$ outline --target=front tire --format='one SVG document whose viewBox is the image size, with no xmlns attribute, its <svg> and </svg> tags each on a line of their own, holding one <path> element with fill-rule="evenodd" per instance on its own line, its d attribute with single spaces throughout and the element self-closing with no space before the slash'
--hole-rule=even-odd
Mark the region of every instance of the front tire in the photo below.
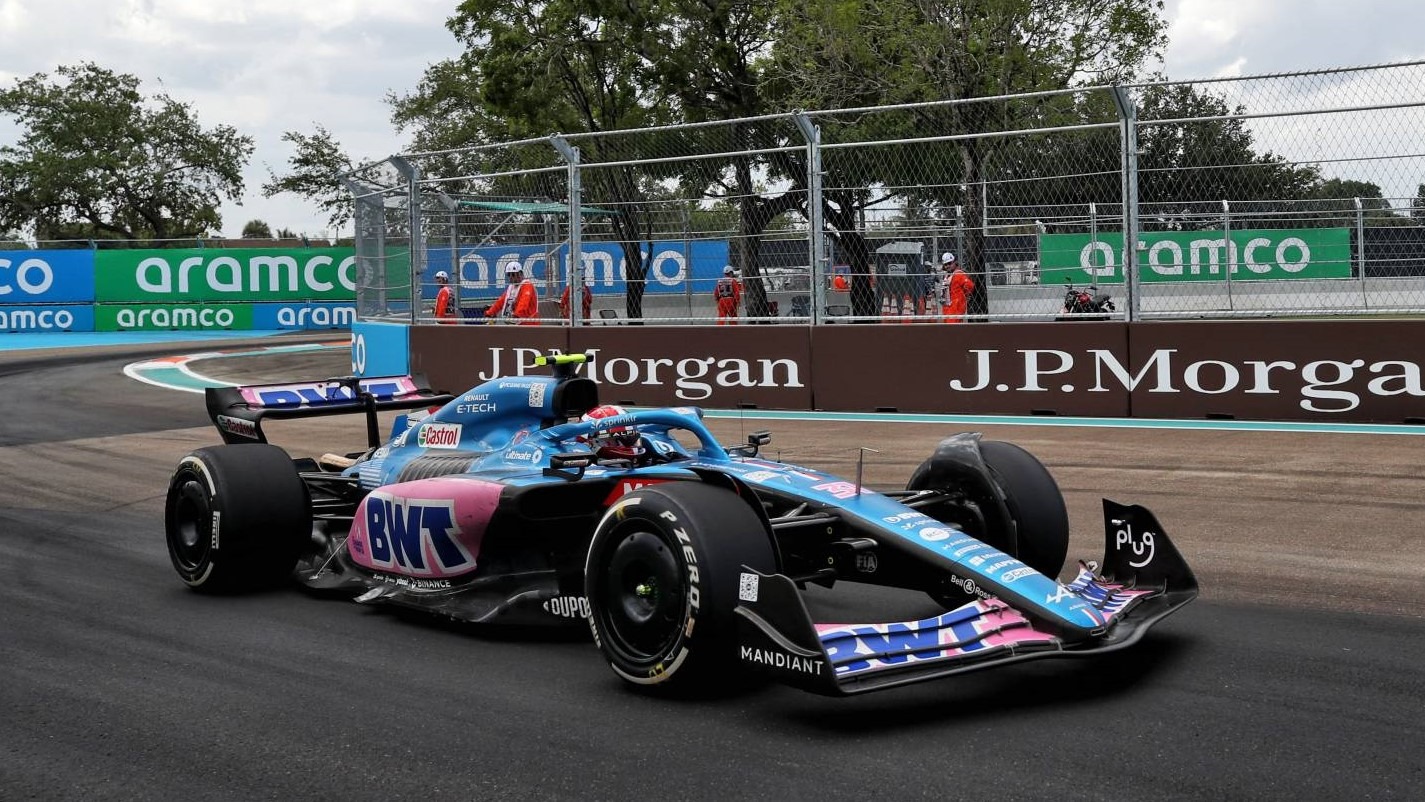
<svg viewBox="0 0 1425 802">
<path fill-rule="evenodd" d="M 593 535 L 586 565 L 586 593 L 590 606 L 589 620 L 594 640 L 618 677 L 642 690 L 688 691 L 723 670 L 737 667 L 735 611 L 743 565 L 767 574 L 775 571 L 775 558 L 768 531 L 747 502 L 728 490 L 688 480 L 648 487 L 624 496 L 607 511 Z"/>
<path fill-rule="evenodd" d="M 266 444 L 238 444 L 198 449 L 183 458 L 170 479 L 165 508 L 166 541 L 172 564 L 182 580 L 196 590 L 212 592 L 243 592 L 270 587 L 291 573 L 301 552 L 311 544 L 311 513 L 307 491 L 289 456 L 280 448 Z"/>
<path fill-rule="evenodd" d="M 981 442 L 981 451 L 992 474 L 1005 492 L 1006 504 L 1018 530 L 1018 559 L 1046 576 L 1056 578 L 1062 569 L 1067 555 L 1070 535 L 1067 508 L 1061 491 L 1049 471 L 1033 454 L 1013 443 L 997 441 Z"/>
<path fill-rule="evenodd" d="M 1053 578 L 1063 569 L 1069 542 L 1069 519 L 1062 493 L 1046 467 L 1028 451 L 1012 443 L 997 441 L 979 441 L 978 450 L 990 479 L 1001 491 L 1009 521 L 1000 521 L 993 511 L 994 503 L 983 490 L 964 478 L 979 474 L 970 456 L 953 450 L 940 452 L 917 468 L 907 485 L 910 490 L 930 489 L 945 490 L 956 489 L 940 486 L 946 476 L 959 477 L 965 486 L 959 488 L 977 504 L 983 514 L 968 519 L 942 514 L 937 519 L 960 526 L 979 539 L 1006 551 L 1040 573 Z M 947 463 L 937 463 L 937 459 L 964 463 L 952 471 Z M 998 529 L 1013 526 L 1013 539 Z"/>
</svg>

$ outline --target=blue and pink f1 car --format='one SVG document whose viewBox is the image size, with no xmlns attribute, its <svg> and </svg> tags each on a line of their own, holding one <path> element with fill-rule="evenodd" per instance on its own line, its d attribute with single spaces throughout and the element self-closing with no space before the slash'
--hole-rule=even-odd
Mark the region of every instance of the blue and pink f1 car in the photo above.
<svg viewBox="0 0 1425 802">
<path fill-rule="evenodd" d="M 179 462 L 166 495 L 166 538 L 173 564 L 184 582 L 201 591 L 245 591 L 284 580 L 365 603 L 401 605 L 468 622 L 589 627 L 600 652 L 620 677 L 639 687 L 689 689 L 750 670 L 814 692 L 841 696 L 1035 658 L 1097 654 L 1131 645 L 1155 623 L 1197 596 L 1196 578 L 1150 512 L 1105 500 L 1105 549 L 1101 564 L 1082 564 L 1072 581 L 1058 582 L 1068 548 L 1068 518 L 1059 488 L 1039 460 L 1017 446 L 965 433 L 944 439 L 899 492 L 873 492 L 855 482 L 758 456 L 771 435 L 759 431 L 731 448 L 717 443 L 693 407 L 628 411 L 600 406 L 595 382 L 577 375 L 583 354 L 542 357 L 554 375 L 495 379 L 458 396 L 436 394 L 414 376 L 209 389 L 206 404 L 226 444 L 196 450 Z M 814 622 L 803 590 L 842 582 L 868 583 L 924 592 L 945 611 L 919 620 L 867 623 Z M 360 452 L 294 459 L 265 439 L 267 419 L 364 412 L 369 448 Z M 379 437 L 382 415 L 395 416 L 392 437 Z"/>
</svg>

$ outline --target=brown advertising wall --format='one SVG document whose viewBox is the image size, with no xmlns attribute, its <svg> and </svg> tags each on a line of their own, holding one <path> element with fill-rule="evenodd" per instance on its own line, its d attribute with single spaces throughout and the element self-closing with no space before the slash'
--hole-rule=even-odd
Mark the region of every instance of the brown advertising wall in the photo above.
<svg viewBox="0 0 1425 802">
<path fill-rule="evenodd" d="M 409 332 L 410 368 L 411 373 L 424 373 L 433 388 L 445 392 L 458 393 L 491 378 L 536 373 L 547 375 L 547 368 L 529 368 L 535 357 L 552 349 L 567 351 L 569 337 L 567 328 L 522 326 L 447 326 L 413 326 Z"/>
<path fill-rule="evenodd" d="M 622 326 L 579 328 L 570 335 L 570 346 L 573 351 L 594 352 L 588 375 L 600 382 L 603 401 L 644 405 L 686 405 L 728 408 L 749 404 L 762 408 L 812 409 L 812 363 L 808 330 L 804 327 L 776 326 L 698 327 L 654 327 Z"/>
<path fill-rule="evenodd" d="M 1128 362 L 1126 323 L 1027 323 L 1005 324 L 822 326 L 812 331 L 814 398 L 818 408 L 849 411 L 891 409 L 902 411 L 980 414 L 1049 414 L 1084 416 L 1128 416 L 1129 390 L 1102 383 L 1094 362 L 1074 355 L 1097 354 L 1106 361 Z"/>
<path fill-rule="evenodd" d="M 599 381 L 601 398 L 607 402 L 640 405 L 689 405 L 730 408 L 747 403 L 761 408 L 812 409 L 810 341 L 805 327 L 589 327 L 576 330 L 554 327 L 482 326 L 420 326 L 410 329 L 411 372 L 423 372 L 435 388 L 457 393 L 497 375 L 546 374 L 546 368 L 530 368 L 535 357 L 549 350 L 593 353 L 583 374 Z"/>
<path fill-rule="evenodd" d="M 1340 320 L 1107 323 L 685 327 L 624 326 L 583 328 L 475 326 L 419 326 L 410 331 L 411 370 L 425 373 L 437 388 L 458 392 L 493 376 L 526 373 L 535 355 L 550 349 L 588 351 L 595 355 L 586 372 L 601 383 L 601 397 L 612 403 L 730 408 L 745 404 L 765 408 L 859 411 L 886 409 L 921 412 L 1177 418 L 1233 417 L 1243 419 L 1363 422 L 1425 422 L 1425 396 L 1421 366 L 1425 359 L 1425 321 Z"/>
<path fill-rule="evenodd" d="M 1132 412 L 1135 417 L 1166 418 L 1196 418 L 1226 416 L 1245 419 L 1381 422 L 1425 422 L 1425 391 L 1422 387 L 1421 362 L 1425 355 L 1425 323 L 1418 321 L 1344 320 L 1340 321 L 1236 321 L 1143 323 L 1132 326 L 1130 336 Z"/>
</svg>

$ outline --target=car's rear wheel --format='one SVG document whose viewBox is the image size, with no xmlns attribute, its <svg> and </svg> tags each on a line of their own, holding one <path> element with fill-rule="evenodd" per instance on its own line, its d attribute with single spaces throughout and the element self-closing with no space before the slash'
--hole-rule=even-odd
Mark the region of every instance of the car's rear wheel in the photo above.
<svg viewBox="0 0 1425 802">
<path fill-rule="evenodd" d="M 311 515 L 307 491 L 289 456 L 280 448 L 266 444 L 239 444 L 198 449 L 183 458 L 170 479 L 165 508 L 166 541 L 172 564 L 182 580 L 194 589 L 217 592 L 247 591 L 269 587 L 290 574 L 300 554 L 311 545 Z"/>
<path fill-rule="evenodd" d="M 586 564 L 586 592 L 590 607 L 590 625 L 597 645 L 617 675 L 640 689 L 686 691 L 714 678 L 718 672 L 737 667 L 735 611 L 743 565 L 768 574 L 776 569 L 774 553 L 765 525 L 747 503 L 728 490 L 692 481 L 661 484 L 627 494 L 609 509 L 594 532 Z"/>
</svg>

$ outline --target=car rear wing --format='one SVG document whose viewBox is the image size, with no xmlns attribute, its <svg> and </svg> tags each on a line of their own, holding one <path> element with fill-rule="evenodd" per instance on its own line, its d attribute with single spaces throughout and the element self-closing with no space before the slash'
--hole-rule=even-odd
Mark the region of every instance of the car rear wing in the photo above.
<svg viewBox="0 0 1425 802">
<path fill-rule="evenodd" d="M 207 388 L 205 394 L 208 413 L 225 443 L 268 442 L 262 428 L 263 419 L 270 418 L 282 419 L 360 413 L 366 414 L 369 447 L 378 447 L 382 441 L 376 413 L 391 410 L 405 410 L 444 405 L 454 399 L 452 395 L 435 393 L 421 375 L 362 378 L 351 376 L 304 382 Z"/>
<path fill-rule="evenodd" d="M 889 688 L 1032 659 L 1096 655 L 1133 645 L 1153 625 L 1198 596 L 1197 580 L 1152 514 L 1142 507 L 1120 505 L 1105 499 L 1105 557 L 1102 567 L 1081 563 L 1076 579 L 1057 586 L 1059 592 L 1095 609 L 1106 625 L 1085 639 L 1073 640 L 996 597 L 981 598 L 934 617 L 916 621 L 857 624 L 814 624 L 793 579 L 779 574 L 764 574 L 744 567 L 740 583 L 738 656 L 744 667 L 798 688 L 827 695 L 842 696 Z"/>
</svg>

